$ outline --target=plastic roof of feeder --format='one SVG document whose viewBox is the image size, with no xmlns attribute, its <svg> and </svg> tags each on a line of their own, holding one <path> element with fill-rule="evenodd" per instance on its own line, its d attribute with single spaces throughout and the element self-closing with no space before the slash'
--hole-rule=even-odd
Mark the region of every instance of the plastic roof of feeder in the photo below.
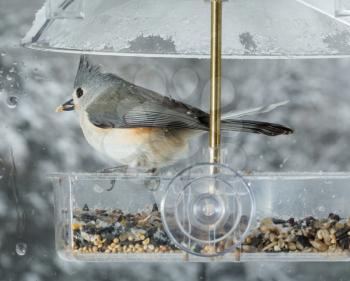
<svg viewBox="0 0 350 281">
<path fill-rule="evenodd" d="M 65 52 L 81 52 L 99 54 L 142 56 L 207 58 L 210 53 L 210 13 L 209 0 L 96 0 L 92 1 L 76 0 L 50 0 L 37 14 L 33 26 L 22 42 L 26 47 Z M 278 57 L 282 58 L 299 57 L 337 57 L 350 55 L 350 23 L 328 12 L 321 11 L 323 5 L 318 5 L 317 9 L 310 6 L 316 3 L 323 3 L 342 0 L 230 0 L 224 2 L 223 33 L 223 58 L 241 58 Z"/>
<path fill-rule="evenodd" d="M 339 19 L 338 20 L 342 21 L 346 23 L 350 23 L 350 0 L 299 0 L 306 4 L 311 6 L 316 9 L 320 10 L 320 12 L 327 13 L 328 15 L 335 16 Z"/>
</svg>

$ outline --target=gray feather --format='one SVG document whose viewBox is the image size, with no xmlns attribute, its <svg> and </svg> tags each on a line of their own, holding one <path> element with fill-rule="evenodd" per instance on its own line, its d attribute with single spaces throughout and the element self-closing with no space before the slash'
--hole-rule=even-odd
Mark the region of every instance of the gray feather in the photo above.
<svg viewBox="0 0 350 281">
<path fill-rule="evenodd" d="M 259 134 L 263 134 L 269 136 L 287 135 L 293 133 L 293 130 L 289 128 L 282 125 L 272 123 L 255 121 L 247 120 L 223 120 L 222 123 L 222 130 L 225 131 L 235 131 L 253 133 Z"/>
<path fill-rule="evenodd" d="M 78 72 L 75 83 L 76 87 L 83 85 L 91 92 L 96 92 L 86 107 L 86 111 L 91 122 L 96 126 L 102 128 L 159 128 L 182 129 L 189 129 L 209 131 L 209 114 L 199 109 L 179 101 L 161 95 L 157 93 L 130 83 L 113 74 L 106 74 L 101 72 L 100 67 L 92 65 L 88 60 L 86 56 L 82 56 L 80 62 Z M 261 134 L 273 136 L 292 133 L 292 130 L 282 125 L 248 120 L 233 120 L 230 119 L 222 121 L 222 131 L 237 131 Z"/>
<path fill-rule="evenodd" d="M 75 89 L 81 87 L 88 91 L 91 96 L 98 94 L 102 91 L 109 87 L 116 86 L 124 80 L 117 76 L 113 74 L 107 73 L 103 73 L 101 70 L 101 66 L 91 63 L 86 55 L 81 55 L 77 73 L 74 84 Z"/>
<path fill-rule="evenodd" d="M 285 101 L 284 101 L 255 108 L 241 111 L 237 112 L 230 112 L 223 114 L 222 118 L 225 119 L 233 119 L 231 118 L 237 119 L 251 115 L 255 115 L 260 114 L 271 112 L 273 110 L 277 108 L 285 105 L 289 103 L 289 101 L 287 100 Z"/>
<path fill-rule="evenodd" d="M 209 114 L 185 104 L 159 95 L 155 93 L 139 87 L 122 84 L 120 88 L 110 88 L 100 95 L 94 101 L 87 109 L 88 115 L 91 122 L 96 126 L 103 128 L 138 128 L 142 127 L 155 128 L 192 129 L 205 131 L 209 131 Z M 292 133 L 294 131 L 287 127 L 277 124 L 256 121 L 244 120 L 222 120 L 222 131 L 233 131 L 246 132 L 273 136 Z"/>
<path fill-rule="evenodd" d="M 188 128 L 202 130 L 207 130 L 207 125 L 201 119 L 208 119 L 208 114 L 196 108 L 144 88 L 134 85 L 123 80 L 121 80 L 119 84 L 109 88 L 95 98 L 89 105 L 86 110 L 88 114 L 90 121 L 95 125 L 102 128 L 124 128 L 147 127 L 178 128 Z"/>
<path fill-rule="evenodd" d="M 90 63 L 87 56 L 85 55 L 81 55 L 77 73 L 74 84 L 74 88 L 76 88 L 80 87 L 88 82 L 92 79 L 93 81 L 102 76 L 100 66 L 94 65 Z"/>
</svg>

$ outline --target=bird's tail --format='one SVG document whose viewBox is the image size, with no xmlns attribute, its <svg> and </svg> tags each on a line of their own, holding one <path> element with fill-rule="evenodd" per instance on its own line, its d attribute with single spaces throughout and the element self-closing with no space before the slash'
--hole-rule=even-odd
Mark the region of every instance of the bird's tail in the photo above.
<svg viewBox="0 0 350 281">
<path fill-rule="evenodd" d="M 221 129 L 224 131 L 231 131 L 246 132 L 259 134 L 263 134 L 269 136 L 288 135 L 293 133 L 294 131 L 291 129 L 285 126 L 278 124 L 264 122 L 245 120 L 222 120 L 221 125 Z"/>
</svg>

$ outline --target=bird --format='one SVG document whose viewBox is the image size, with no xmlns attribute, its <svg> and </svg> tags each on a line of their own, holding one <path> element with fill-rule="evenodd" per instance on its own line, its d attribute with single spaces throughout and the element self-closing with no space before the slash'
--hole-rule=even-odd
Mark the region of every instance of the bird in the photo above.
<svg viewBox="0 0 350 281">
<path fill-rule="evenodd" d="M 103 72 L 102 67 L 92 63 L 87 55 L 81 55 L 77 72 L 74 83 L 74 90 L 71 99 L 56 108 L 56 112 L 76 111 L 84 135 L 88 143 L 99 152 L 112 159 L 123 166 L 142 169 L 147 171 L 161 168 L 173 164 L 187 153 L 190 140 L 209 131 L 210 121 L 210 115 L 203 110 L 180 101 L 134 84 L 123 79 L 115 74 Z M 221 131 L 255 133 L 269 136 L 288 135 L 293 133 L 292 129 L 283 125 L 265 122 L 239 119 L 245 116 L 269 111 L 285 103 L 281 103 L 258 108 L 244 112 L 227 115 L 221 122 Z"/>
</svg>

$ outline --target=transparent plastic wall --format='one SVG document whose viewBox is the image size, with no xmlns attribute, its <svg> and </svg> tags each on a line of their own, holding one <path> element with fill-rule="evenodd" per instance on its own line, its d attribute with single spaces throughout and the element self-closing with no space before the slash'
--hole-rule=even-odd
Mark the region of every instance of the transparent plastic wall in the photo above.
<svg viewBox="0 0 350 281">
<path fill-rule="evenodd" d="M 84 14 L 84 0 L 65 1 L 49 0 L 48 0 L 46 4 L 46 18 L 49 19 L 83 19 L 85 15 Z"/>
<path fill-rule="evenodd" d="M 50 0 L 38 13 L 31 29 L 23 40 L 23 44 L 27 47 L 68 52 L 86 52 L 100 54 L 152 56 L 167 56 L 201 58 L 210 56 L 210 1 L 198 0 L 153 0 L 141 1 L 137 0 L 119 1 L 110 0 L 88 1 L 79 0 L 72 1 Z M 318 4 L 313 1 L 283 0 L 231 0 L 224 2 L 223 17 L 223 54 L 224 58 L 294 57 L 346 56 L 350 54 L 350 26 L 343 16 L 346 11 L 345 0 L 341 2 L 337 11 L 324 1 Z"/>
<path fill-rule="evenodd" d="M 57 259 L 54 244 L 52 191 L 46 178 L 47 174 L 56 171 L 96 171 L 114 164 L 94 151 L 85 141 L 74 114 L 58 115 L 52 111 L 72 93 L 72 86 L 79 56 L 41 52 L 20 48 L 18 42 L 33 21 L 34 15 L 43 1 L 39 0 L 3 0 L 0 5 L 0 28 L 1 32 L 0 53 L 0 108 L 1 122 L 0 199 L 1 203 L 0 256 L 1 280 L 91 280 L 110 279 L 120 276 L 126 280 L 203 280 L 204 276 L 199 270 L 206 264 L 148 264 L 142 265 L 130 262 L 98 264 L 94 263 L 68 263 Z M 251 171 L 348 171 L 350 167 L 348 146 L 350 121 L 348 106 L 350 99 L 348 94 L 350 65 L 348 60 L 266 61 L 225 61 L 225 97 L 227 110 L 240 110 L 289 99 L 290 105 L 260 118 L 284 122 L 297 130 L 297 134 L 284 140 L 263 138 L 259 136 L 240 134 L 231 143 L 234 149 L 229 158 L 234 169 Z M 106 71 L 116 73 L 127 80 L 206 109 L 209 90 L 209 64 L 203 60 L 178 60 L 99 57 L 97 62 L 112 67 Z M 221 281 L 230 278 L 256 280 L 345 280 L 350 272 L 347 263 L 328 264 L 322 263 L 275 263 L 254 262 L 238 264 L 207 264 L 207 280 Z M 335 186 L 326 190 L 330 195 L 328 199 L 333 202 L 338 190 Z M 9 172 L 14 166 L 17 172 L 16 181 L 9 181 Z M 70 204 L 69 191 L 61 206 Z M 12 163 L 9 150 L 12 145 L 14 158 Z M 61 228 L 57 237 L 61 242 L 63 232 Z M 110 189 L 111 183 L 106 179 L 105 188 Z M 17 193 L 19 201 L 15 200 L 16 188 L 13 182 L 17 183 Z M 14 212 L 17 207 L 21 212 L 18 217 Z M 89 206 L 90 210 L 95 208 L 94 204 Z M 80 255 L 79 259 L 84 259 L 85 255 Z"/>
<path fill-rule="evenodd" d="M 349 21 L 350 11 L 350 1 L 348 0 L 300 0 L 300 1 L 317 9 L 328 14 L 328 15 L 337 17 L 337 18 L 348 22 Z"/>
<path fill-rule="evenodd" d="M 93 261 L 121 261 L 126 260 L 146 261 L 207 261 L 207 258 L 189 255 L 179 249 L 164 229 L 158 208 L 171 178 L 160 178 L 144 175 L 135 176 L 117 175 L 112 176 L 79 174 L 70 175 L 58 174 L 52 177 L 55 188 L 56 236 L 56 247 L 61 257 L 70 260 Z M 248 228 L 248 232 L 244 240 L 232 252 L 222 256 L 209 258 L 213 261 L 349 261 L 350 221 L 350 211 L 348 201 L 349 191 L 348 186 L 350 175 L 342 173 L 316 174 L 291 173 L 287 174 L 263 174 L 245 177 L 251 192 L 257 200 L 252 219 L 249 223 L 246 215 L 242 216 L 238 228 Z M 191 246 L 204 254 L 212 247 L 220 247 L 220 243 L 200 246 L 195 243 Z M 242 196 L 242 193 L 237 193 L 233 196 Z M 115 185 L 112 189 L 111 182 Z"/>
</svg>

